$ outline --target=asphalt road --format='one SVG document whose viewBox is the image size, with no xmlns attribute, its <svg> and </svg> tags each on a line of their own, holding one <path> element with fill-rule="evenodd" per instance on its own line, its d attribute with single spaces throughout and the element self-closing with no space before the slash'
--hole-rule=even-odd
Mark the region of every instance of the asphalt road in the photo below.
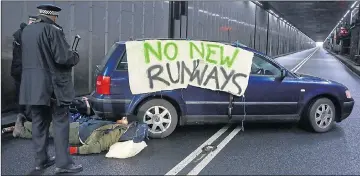
<svg viewBox="0 0 360 176">
<path fill-rule="evenodd" d="M 298 65 L 306 58 L 310 58 L 301 64 L 301 67 L 296 67 L 297 72 L 306 73 L 340 82 L 348 86 L 356 102 L 353 112 L 345 121 L 338 123 L 332 131 L 322 134 L 310 133 L 299 128 L 294 124 L 245 124 L 245 131 L 237 132 L 232 132 L 236 125 L 231 125 L 221 136 L 216 133 L 224 125 L 206 126 L 191 126 L 178 128 L 172 135 L 165 139 L 147 141 L 148 147 L 135 157 L 128 159 L 106 159 L 103 154 L 83 156 L 74 156 L 75 162 L 84 165 L 84 171 L 78 174 L 103 175 L 163 175 L 167 173 L 172 173 L 174 167 L 183 169 L 178 174 L 186 174 L 190 173 L 199 174 L 223 175 L 262 174 L 266 175 L 275 174 L 289 174 L 314 175 L 333 174 L 360 175 L 360 152 L 359 148 L 360 144 L 360 110 L 359 106 L 360 96 L 356 89 L 360 87 L 360 78 L 347 69 L 342 63 L 321 48 L 318 50 L 312 49 L 279 58 L 276 59 L 287 68 L 291 69 Z M 16 139 L 9 137 L 2 137 L 1 162 L 2 174 L 6 175 L 10 174 L 16 175 L 29 173 L 33 166 L 33 155 L 32 144 L 30 140 Z M 212 136 L 219 136 L 213 144 L 219 144 L 217 149 L 202 158 L 202 154 L 186 165 L 180 162 L 191 156 L 194 151 Z M 55 167 L 51 167 L 43 174 L 52 174 Z M 51 145 L 49 152 L 54 154 L 54 149 Z"/>
</svg>

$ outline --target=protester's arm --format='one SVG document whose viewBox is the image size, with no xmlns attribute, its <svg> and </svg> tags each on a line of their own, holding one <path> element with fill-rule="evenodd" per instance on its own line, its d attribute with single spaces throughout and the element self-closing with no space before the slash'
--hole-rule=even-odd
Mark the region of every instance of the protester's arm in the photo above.
<svg viewBox="0 0 360 176">
<path fill-rule="evenodd" d="M 51 48 L 54 58 L 55 63 L 69 67 L 72 67 L 76 65 L 79 61 L 79 56 L 77 52 L 72 50 L 71 49 L 65 38 L 65 36 L 62 30 L 61 29 L 54 26 L 52 26 L 50 32 L 51 38 Z"/>
</svg>

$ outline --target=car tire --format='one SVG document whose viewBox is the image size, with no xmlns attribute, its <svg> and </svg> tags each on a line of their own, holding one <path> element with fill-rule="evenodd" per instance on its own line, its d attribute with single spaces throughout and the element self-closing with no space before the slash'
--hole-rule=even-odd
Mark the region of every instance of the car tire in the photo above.
<svg viewBox="0 0 360 176">
<path fill-rule="evenodd" d="M 307 127 L 311 130 L 318 133 L 322 133 L 327 132 L 331 129 L 332 129 L 335 123 L 336 114 L 336 110 L 334 105 L 332 101 L 326 98 L 319 98 L 311 103 L 308 109 L 306 116 L 307 123 Z"/>
<path fill-rule="evenodd" d="M 151 99 L 142 104 L 138 109 L 137 117 L 140 122 L 147 123 L 149 127 L 149 137 L 154 138 L 164 138 L 170 135 L 175 129 L 177 125 L 178 121 L 178 114 L 174 106 L 169 102 L 163 99 Z M 166 115 L 162 116 L 162 113 Z M 152 118 L 151 116 L 152 113 Z"/>
</svg>

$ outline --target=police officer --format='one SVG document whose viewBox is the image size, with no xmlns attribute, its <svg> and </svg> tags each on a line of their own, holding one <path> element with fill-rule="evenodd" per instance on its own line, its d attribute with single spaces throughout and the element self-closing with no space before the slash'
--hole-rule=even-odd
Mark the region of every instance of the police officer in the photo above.
<svg viewBox="0 0 360 176">
<path fill-rule="evenodd" d="M 69 116 L 68 118 L 69 105 L 75 97 L 75 93 L 71 73 L 72 69 L 79 61 L 79 56 L 77 52 L 72 50 L 66 40 L 61 26 L 55 23 L 61 9 L 53 5 L 38 5 L 39 13 L 38 20 L 25 28 L 22 34 L 22 55 L 23 57 L 22 80 L 20 88 L 20 104 L 27 105 L 31 105 L 32 129 L 33 140 L 36 153 L 35 157 L 36 171 L 44 169 L 56 163 L 56 173 L 78 172 L 82 171 L 82 165 L 75 165 L 69 153 L 68 147 L 69 141 Z M 55 149 L 56 157 L 49 157 L 47 151 L 49 136 L 49 127 L 52 119 L 53 125 Z"/>
<path fill-rule="evenodd" d="M 25 23 L 21 23 L 20 25 L 20 29 L 17 30 L 13 35 L 14 39 L 13 44 L 13 58 L 11 66 L 11 75 L 13 78 L 15 82 L 15 95 L 17 103 L 19 102 L 19 95 L 21 79 L 22 62 L 20 61 L 22 60 L 21 56 L 22 52 L 21 47 L 21 36 L 23 29 L 28 25 Z M 22 105 L 19 105 L 18 110 L 18 116 L 28 116 L 28 111 L 27 113 L 28 108 Z M 35 16 L 29 16 L 28 24 L 30 24 L 35 21 L 36 21 L 37 17 Z"/>
</svg>

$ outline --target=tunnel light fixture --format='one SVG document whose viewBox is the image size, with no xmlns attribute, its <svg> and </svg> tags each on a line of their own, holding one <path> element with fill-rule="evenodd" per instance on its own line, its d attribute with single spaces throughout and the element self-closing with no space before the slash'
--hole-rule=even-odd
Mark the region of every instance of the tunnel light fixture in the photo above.
<svg viewBox="0 0 360 176">
<path fill-rule="evenodd" d="M 350 11 L 349 9 L 344 16 L 343 18 L 345 18 Z"/>
<path fill-rule="evenodd" d="M 337 27 L 341 24 L 344 19 L 350 12 L 350 10 L 349 11 L 348 9 L 344 15 L 336 25 L 332 31 L 330 33 L 325 39 L 324 42 L 331 36 L 331 34 L 335 32 Z M 350 9 L 352 9 L 356 4 L 358 2 L 354 2 Z"/>
<path fill-rule="evenodd" d="M 262 4 L 261 3 L 257 1 L 252 1 L 256 4 L 262 6 Z"/>
<path fill-rule="evenodd" d="M 356 6 L 357 1 L 353 3 L 349 11 L 348 9 L 347 11 L 337 24 L 324 41 L 325 42 L 331 35 L 331 34 L 335 32 L 337 27 L 341 24 L 344 19 L 348 14 L 353 7 L 354 9 L 355 4 Z"/>
<path fill-rule="evenodd" d="M 356 1 L 352 4 L 351 9 L 354 8 L 355 4 L 356 6 L 357 1 Z"/>
</svg>

